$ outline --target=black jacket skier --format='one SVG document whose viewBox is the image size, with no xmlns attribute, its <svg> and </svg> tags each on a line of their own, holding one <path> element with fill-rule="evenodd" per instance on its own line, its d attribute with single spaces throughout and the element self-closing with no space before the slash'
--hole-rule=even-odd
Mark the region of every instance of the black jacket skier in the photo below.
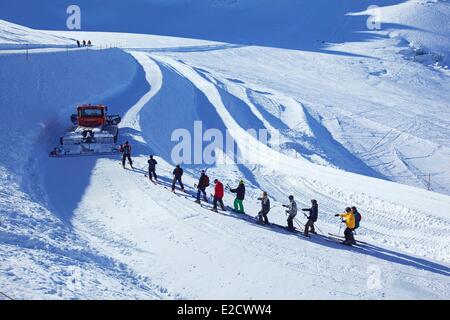
<svg viewBox="0 0 450 320">
<path fill-rule="evenodd" d="M 150 155 L 150 157 L 148 161 L 149 180 L 153 181 L 153 176 L 155 180 L 157 180 L 156 169 L 157 162 L 153 157 L 153 155 Z"/>
<path fill-rule="evenodd" d="M 311 208 L 305 208 L 301 210 L 310 212 L 309 213 L 308 220 L 305 226 L 304 234 L 307 236 L 309 235 L 309 232 L 316 234 L 315 230 L 314 225 L 318 218 L 318 204 L 316 200 L 311 200 L 311 204 L 312 204 Z"/>
<path fill-rule="evenodd" d="M 197 187 L 200 189 L 204 189 L 208 187 L 209 185 L 209 178 L 206 174 L 204 170 L 202 170 L 202 172 L 198 182 Z"/>
<path fill-rule="evenodd" d="M 179 166 L 181 165 L 177 165 L 175 169 L 173 171 L 174 178 L 172 184 L 172 191 L 175 191 L 175 186 L 176 182 L 179 182 L 181 190 L 182 191 L 184 191 L 184 187 L 182 181 L 183 169 Z"/>
<path fill-rule="evenodd" d="M 308 211 L 309 213 L 308 219 L 314 221 L 312 222 L 316 222 L 318 218 L 318 204 L 316 200 L 311 200 L 311 204 L 312 204 L 311 208 L 305 208 L 301 210 L 304 211 Z"/>
<path fill-rule="evenodd" d="M 209 185 L 209 177 L 206 175 L 205 170 L 202 170 L 201 175 L 198 182 L 197 186 L 197 190 L 198 189 L 196 202 L 199 203 L 200 203 L 200 195 L 202 192 L 204 200 L 206 202 L 207 202 L 206 189 Z"/>
<path fill-rule="evenodd" d="M 361 215 L 355 206 L 353 206 L 352 209 L 353 212 L 355 217 L 355 226 L 354 230 L 358 229 L 360 225 L 361 217 Z"/>
<path fill-rule="evenodd" d="M 236 193 L 236 198 L 239 200 L 244 200 L 245 198 L 245 186 L 242 180 L 239 185 L 236 189 L 230 189 L 230 192 L 235 193 Z"/>
<path fill-rule="evenodd" d="M 243 201 L 245 197 L 245 187 L 244 182 L 245 181 L 241 180 L 238 187 L 235 189 L 230 189 L 230 192 L 235 193 L 236 193 L 236 197 L 234 201 L 234 211 L 239 213 L 244 214 L 245 213 L 243 203 Z"/>
</svg>

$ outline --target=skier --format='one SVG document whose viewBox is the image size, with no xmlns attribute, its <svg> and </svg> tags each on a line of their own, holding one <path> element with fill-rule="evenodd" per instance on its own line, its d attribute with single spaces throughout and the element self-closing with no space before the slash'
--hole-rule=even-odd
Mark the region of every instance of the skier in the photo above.
<svg viewBox="0 0 450 320">
<path fill-rule="evenodd" d="M 236 193 L 236 197 L 234 201 L 234 210 L 239 213 L 243 214 L 245 213 L 244 210 L 243 201 L 245 198 L 245 188 L 244 181 L 242 180 L 240 180 L 238 187 L 235 189 L 230 189 L 230 192 L 235 193 Z"/>
<path fill-rule="evenodd" d="M 293 221 L 295 217 L 297 214 L 297 205 L 295 199 L 294 201 L 294 196 L 290 195 L 289 198 L 290 204 L 288 205 L 284 205 L 282 206 L 288 208 L 288 210 L 286 210 L 286 213 L 289 214 L 287 221 L 288 225 L 288 230 L 293 231 L 295 231 L 295 229 L 293 225 Z"/>
<path fill-rule="evenodd" d="M 150 157 L 148 161 L 148 174 L 150 181 L 154 182 L 153 181 L 153 176 L 156 182 L 157 181 L 156 168 L 157 162 L 153 157 L 153 155 L 150 155 Z"/>
<path fill-rule="evenodd" d="M 120 147 L 120 153 L 121 151 L 123 155 L 122 158 L 122 165 L 124 169 L 126 160 L 127 158 L 131 168 L 133 169 L 133 163 L 131 157 L 131 150 L 132 150 L 131 146 L 127 140 L 125 143 L 125 144 Z"/>
<path fill-rule="evenodd" d="M 82 44 L 83 42 L 83 47 L 86 47 L 86 41 L 84 39 L 83 41 Z"/>
<path fill-rule="evenodd" d="M 270 224 L 267 216 L 270 210 L 270 200 L 268 196 L 267 192 L 263 192 L 262 197 L 261 197 L 257 199 L 261 201 L 261 206 L 262 208 L 258 215 L 260 223 Z"/>
<path fill-rule="evenodd" d="M 90 48 L 92 45 L 91 40 L 88 40 L 87 44 Z"/>
<path fill-rule="evenodd" d="M 77 43 L 78 48 L 82 47 L 81 46 L 80 41 L 78 40 L 76 41 Z"/>
<path fill-rule="evenodd" d="M 355 226 L 354 230 L 358 229 L 360 225 L 360 222 L 362 218 L 361 214 L 359 212 L 355 206 L 353 206 L 352 209 L 352 211 L 355 217 Z"/>
<path fill-rule="evenodd" d="M 309 232 L 316 234 L 315 230 L 314 225 L 318 218 L 318 204 L 316 200 L 311 200 L 311 204 L 312 204 L 311 208 L 305 208 L 301 210 L 303 211 L 307 211 L 309 212 L 309 216 L 307 216 L 308 220 L 305 226 L 304 234 L 305 236 L 309 236 Z"/>
<path fill-rule="evenodd" d="M 210 183 L 209 177 L 206 175 L 205 170 L 203 170 L 201 171 L 201 175 L 200 177 L 197 185 L 197 189 L 198 189 L 196 202 L 199 203 L 200 203 L 200 195 L 202 192 L 204 201 L 207 202 L 206 188 L 209 187 Z"/>
<path fill-rule="evenodd" d="M 184 187 L 182 181 L 183 169 L 179 166 L 181 165 L 176 165 L 176 167 L 173 171 L 174 178 L 173 179 L 172 186 L 172 190 L 174 193 L 175 189 L 176 182 L 179 182 L 180 186 L 182 192 L 184 192 Z"/>
<path fill-rule="evenodd" d="M 342 214 L 338 214 L 334 215 L 337 217 L 342 217 L 344 220 L 346 224 L 346 228 L 344 232 L 345 237 L 345 241 L 341 242 L 346 245 L 351 245 L 356 243 L 356 242 L 353 235 L 353 231 L 355 227 L 355 217 L 353 212 L 351 208 L 349 207 L 348 206 L 345 210 L 346 212 Z"/>
<path fill-rule="evenodd" d="M 221 210 L 225 210 L 225 207 L 223 202 L 224 190 L 223 184 L 217 179 L 215 179 L 214 182 L 215 186 L 214 190 L 213 203 L 213 211 L 218 212 L 217 208 L 217 204 L 218 202 L 221 206 Z"/>
</svg>

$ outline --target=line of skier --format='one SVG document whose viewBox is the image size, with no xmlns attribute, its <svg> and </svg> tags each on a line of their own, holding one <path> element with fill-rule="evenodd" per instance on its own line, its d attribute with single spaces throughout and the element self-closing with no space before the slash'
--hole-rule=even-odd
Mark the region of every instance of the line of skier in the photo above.
<svg viewBox="0 0 450 320">
<path fill-rule="evenodd" d="M 214 179 L 213 207 L 213 211 L 218 212 L 218 204 L 222 210 L 226 210 L 223 200 L 225 189 L 236 195 L 233 205 L 233 211 L 240 214 L 245 214 L 244 207 L 244 203 L 246 191 L 244 181 L 240 180 L 238 185 L 235 189 L 228 186 L 224 187 L 223 183 L 218 179 Z M 345 239 L 342 244 L 350 245 L 355 244 L 354 232 L 359 226 L 361 220 L 361 216 L 356 207 L 347 207 L 344 213 L 334 215 L 340 217 L 342 222 L 346 224 L 346 228 L 344 232 Z M 308 212 L 309 214 L 303 213 L 308 220 L 304 226 L 304 235 L 309 237 L 309 233 L 316 234 L 315 225 L 318 219 L 319 210 L 317 201 L 313 199 L 309 208 L 302 208 L 302 212 Z M 201 204 L 201 196 L 204 202 L 208 202 L 206 190 L 210 185 L 210 179 L 204 170 L 202 170 L 197 184 L 193 185 L 197 190 L 196 198 L 195 202 Z M 298 212 L 297 205 L 293 195 L 288 196 L 289 204 L 281 205 L 286 208 L 285 212 L 287 216 L 287 230 L 295 232 L 294 222 Z M 258 218 L 260 223 L 270 225 L 268 215 L 271 209 L 272 209 L 268 193 L 264 191 L 261 196 L 257 199 L 261 204 L 261 209 L 258 213 Z M 177 165 L 172 172 L 173 176 L 171 190 L 175 191 L 177 182 L 180 186 L 180 190 L 184 192 L 184 186 L 182 181 L 182 177 L 184 172 L 180 165 Z M 158 179 L 156 168 L 157 162 L 151 154 L 148 161 L 148 176 L 151 182 L 156 182 Z M 127 159 L 132 169 L 131 146 L 127 141 L 121 146 L 122 158 L 122 164 L 124 168 Z"/>
</svg>

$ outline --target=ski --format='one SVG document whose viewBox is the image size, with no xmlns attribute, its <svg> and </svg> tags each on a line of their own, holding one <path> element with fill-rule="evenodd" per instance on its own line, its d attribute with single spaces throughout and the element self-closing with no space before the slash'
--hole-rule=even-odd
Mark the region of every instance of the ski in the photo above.
<svg viewBox="0 0 450 320">
<path fill-rule="evenodd" d="M 233 216 L 252 223 L 265 227 L 270 230 L 271 229 L 280 229 L 289 233 L 295 234 L 296 235 L 300 235 L 306 238 L 310 239 L 310 237 L 306 237 L 303 232 L 303 231 L 296 228 L 293 229 L 295 230 L 289 230 L 287 226 L 283 226 L 275 223 L 271 223 L 267 224 L 260 222 L 258 215 L 254 217 L 247 214 L 236 211 L 232 208 L 229 206 L 226 207 Z"/>
<path fill-rule="evenodd" d="M 345 237 L 343 236 L 330 233 L 327 234 L 332 237 L 345 239 Z"/>
<path fill-rule="evenodd" d="M 325 238 L 327 240 L 331 242 L 332 242 L 344 245 L 350 247 L 354 246 L 352 245 L 343 243 L 343 239 L 337 237 L 329 236 Z"/>
<path fill-rule="evenodd" d="M 169 191 L 173 194 L 179 197 L 184 197 L 184 195 L 178 193 L 174 190 L 171 189 L 166 186 L 163 186 L 165 189 Z"/>
<path fill-rule="evenodd" d="M 332 237 L 343 240 L 346 238 L 344 236 L 336 235 L 337 234 L 328 233 L 329 236 Z M 372 245 L 368 243 L 363 241 L 355 240 L 356 242 L 356 244 L 362 244 L 370 246 Z"/>
<path fill-rule="evenodd" d="M 117 162 L 125 169 L 126 169 L 126 164 L 124 167 L 121 161 Z M 135 168 L 133 166 L 129 166 L 132 167 L 130 168 L 134 170 Z"/>
<path fill-rule="evenodd" d="M 203 201 L 203 203 L 201 202 L 194 201 L 192 200 L 197 198 L 196 197 L 192 195 L 184 195 L 185 199 L 186 199 L 193 202 L 197 204 L 203 208 L 210 210 L 212 210 L 212 206 L 207 202 Z M 219 210 L 224 212 L 228 212 L 226 210 L 218 209 Z M 209 205 L 206 205 L 207 204 Z"/>
<path fill-rule="evenodd" d="M 344 246 L 353 248 L 362 250 L 366 248 L 367 250 L 367 247 L 366 247 L 360 243 L 357 242 L 353 244 L 347 244 L 343 243 L 343 240 L 344 239 L 331 236 L 327 236 L 329 237 L 323 238 L 326 240 L 330 242 L 331 242 L 343 245 Z"/>
<path fill-rule="evenodd" d="M 156 186 L 158 183 L 158 181 L 149 179 L 150 181 L 151 182 L 155 184 Z M 146 174 L 143 175 L 145 176 L 143 177 L 148 178 L 148 175 Z"/>
<path fill-rule="evenodd" d="M 195 199 L 197 199 L 196 195 L 192 195 L 192 193 L 190 196 Z M 201 200 L 204 202 L 209 204 L 209 201 L 207 200 Z"/>
<path fill-rule="evenodd" d="M 244 212 L 240 212 L 229 206 L 226 206 L 227 210 L 233 213 L 245 216 L 249 216 Z"/>
</svg>

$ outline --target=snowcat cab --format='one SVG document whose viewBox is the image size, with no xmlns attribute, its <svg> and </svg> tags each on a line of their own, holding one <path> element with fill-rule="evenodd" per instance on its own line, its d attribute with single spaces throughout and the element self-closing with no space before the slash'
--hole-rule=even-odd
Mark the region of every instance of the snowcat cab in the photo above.
<svg viewBox="0 0 450 320">
<path fill-rule="evenodd" d="M 118 126 L 121 120 L 120 115 L 107 115 L 108 108 L 103 105 L 82 105 L 77 108 L 77 113 L 71 115 L 71 120 L 73 125 L 64 136 L 60 137 L 60 145 L 50 152 L 50 156 L 54 157 L 84 155 L 112 154 L 119 153 L 119 146 L 116 145 L 119 131 Z"/>
</svg>

